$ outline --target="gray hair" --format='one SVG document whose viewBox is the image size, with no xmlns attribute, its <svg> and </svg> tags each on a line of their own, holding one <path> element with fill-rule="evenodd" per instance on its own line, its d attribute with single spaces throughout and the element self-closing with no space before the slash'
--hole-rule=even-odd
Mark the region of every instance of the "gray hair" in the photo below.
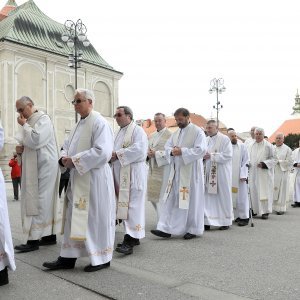
<svg viewBox="0 0 300 300">
<path fill-rule="evenodd" d="M 129 115 L 132 121 L 133 119 L 133 112 L 131 108 L 127 106 L 119 106 L 115 109 L 121 109 L 123 108 L 125 115 Z"/>
<path fill-rule="evenodd" d="M 277 137 L 278 136 L 282 136 L 284 139 L 285 137 L 284 133 L 280 132 L 277 132 L 275 136 Z"/>
<path fill-rule="evenodd" d="M 84 96 L 86 100 L 91 100 L 93 105 L 95 104 L 95 96 L 93 92 L 93 91 L 87 89 L 79 88 L 75 90 L 75 96 L 78 93 Z"/>
<path fill-rule="evenodd" d="M 33 107 L 34 105 L 34 101 L 33 103 L 32 99 L 27 96 L 22 96 L 21 98 L 16 101 L 18 101 L 22 104 L 25 105 L 29 103 L 31 103 Z"/>
<path fill-rule="evenodd" d="M 264 129 L 259 127 L 256 127 L 254 132 L 257 133 L 255 132 L 259 132 L 263 134 L 264 136 L 265 132 Z"/>
</svg>

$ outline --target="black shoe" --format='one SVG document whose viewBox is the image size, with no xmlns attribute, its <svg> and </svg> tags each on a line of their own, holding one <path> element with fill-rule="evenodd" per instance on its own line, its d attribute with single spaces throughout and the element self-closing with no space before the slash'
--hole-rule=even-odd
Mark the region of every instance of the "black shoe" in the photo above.
<svg viewBox="0 0 300 300">
<path fill-rule="evenodd" d="M 205 231 L 209 231 L 210 229 L 210 225 L 204 225 L 204 229 Z"/>
<path fill-rule="evenodd" d="M 75 267 L 76 259 L 77 258 L 68 258 L 60 257 L 60 255 L 56 261 L 49 262 L 45 262 L 44 261 L 43 266 L 51 270 L 66 269 L 72 269 Z"/>
<path fill-rule="evenodd" d="M 39 241 L 37 240 L 30 240 L 25 244 L 21 244 L 14 247 L 14 249 L 25 253 L 25 252 L 29 252 L 34 251 L 39 249 Z"/>
<path fill-rule="evenodd" d="M 285 213 L 282 211 L 280 211 L 275 213 L 278 215 L 283 215 Z"/>
<path fill-rule="evenodd" d="M 249 219 L 240 219 L 238 222 L 238 226 L 244 226 L 248 225 L 249 221 Z"/>
<path fill-rule="evenodd" d="M 133 252 L 133 246 L 131 246 L 127 244 L 123 243 L 120 247 L 116 247 L 115 251 L 119 253 L 121 253 L 127 255 L 132 254 Z"/>
<path fill-rule="evenodd" d="M 122 243 L 118 243 L 117 246 L 117 247 L 121 247 L 123 243 L 127 244 L 133 247 L 139 245 L 140 245 L 140 243 L 139 239 L 131 237 L 130 235 L 126 234 L 125 233 L 124 239 Z"/>
<path fill-rule="evenodd" d="M 300 202 L 294 202 L 294 203 L 290 205 L 295 208 L 297 207 L 300 207 Z"/>
<path fill-rule="evenodd" d="M 229 226 L 223 226 L 219 227 L 219 230 L 228 230 L 229 228 Z"/>
<path fill-rule="evenodd" d="M 240 220 L 240 218 L 239 217 L 235 219 L 234 222 L 239 222 Z"/>
<path fill-rule="evenodd" d="M 266 214 L 262 214 L 261 219 L 266 220 L 267 220 L 269 215 L 267 212 Z"/>
<path fill-rule="evenodd" d="M 84 266 L 84 271 L 87 272 L 93 272 L 106 268 L 110 267 L 110 262 L 107 263 L 94 266 L 90 265 L 87 265 L 85 268 Z"/>
<path fill-rule="evenodd" d="M 196 238 L 196 235 L 195 234 L 187 233 L 184 235 L 184 239 L 188 240 L 191 239 Z"/>
<path fill-rule="evenodd" d="M 0 286 L 1 286 L 5 285 L 9 283 L 8 276 L 7 267 L 4 268 L 4 269 L 0 271 Z"/>
<path fill-rule="evenodd" d="M 39 242 L 39 246 L 42 246 L 53 245 L 57 243 L 56 239 L 56 235 L 48 235 L 50 236 L 45 236 L 40 239 Z"/>
<path fill-rule="evenodd" d="M 151 233 L 159 237 L 166 238 L 170 238 L 171 236 L 171 234 L 163 232 L 164 231 L 156 230 L 151 230 Z"/>
</svg>

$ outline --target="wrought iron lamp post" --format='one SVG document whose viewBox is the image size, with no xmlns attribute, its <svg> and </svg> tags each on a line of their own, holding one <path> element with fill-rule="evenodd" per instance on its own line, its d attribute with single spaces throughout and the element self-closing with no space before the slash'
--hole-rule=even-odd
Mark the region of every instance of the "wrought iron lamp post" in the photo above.
<svg viewBox="0 0 300 300">
<path fill-rule="evenodd" d="M 75 72 L 75 91 L 77 88 L 77 69 L 81 67 L 82 56 L 83 54 L 82 50 L 78 49 L 81 41 L 84 47 L 89 47 L 90 43 L 86 35 L 87 29 L 85 25 L 83 24 L 81 19 L 77 19 L 76 23 L 71 20 L 67 20 L 64 25 L 66 30 L 61 37 L 63 42 L 67 43 L 68 47 L 72 49 L 72 52 L 69 53 L 68 62 L 69 60 L 68 67 L 74 68 Z M 77 124 L 78 118 L 77 114 L 75 111 L 75 120 Z"/>
<path fill-rule="evenodd" d="M 214 110 L 215 108 L 217 112 L 217 127 L 219 127 L 219 112 L 223 107 L 220 103 L 219 98 L 219 94 L 220 94 L 226 91 L 226 89 L 224 85 L 224 81 L 223 78 L 215 78 L 211 80 L 210 85 L 209 93 L 211 93 L 216 92 L 217 100 L 216 105 L 213 106 Z"/>
</svg>

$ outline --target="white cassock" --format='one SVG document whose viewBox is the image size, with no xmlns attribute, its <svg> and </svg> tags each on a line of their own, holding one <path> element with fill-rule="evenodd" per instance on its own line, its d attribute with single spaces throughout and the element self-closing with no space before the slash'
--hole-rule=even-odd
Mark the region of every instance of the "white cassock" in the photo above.
<svg viewBox="0 0 300 300">
<path fill-rule="evenodd" d="M 132 135 L 132 142 L 130 146 L 126 148 L 123 148 L 123 143 L 128 125 L 119 130 L 115 138 L 114 147 L 114 151 L 117 153 L 118 159 L 112 163 L 116 193 L 117 195 L 120 183 L 120 174 L 121 164 L 124 166 L 130 165 L 130 191 L 128 212 L 128 216 L 127 220 L 123 220 L 125 231 L 125 233 L 136 239 L 140 239 L 145 237 L 145 201 L 147 190 L 147 180 L 148 168 L 146 161 L 148 146 L 148 141 L 147 136 L 143 129 L 139 126 L 136 126 Z M 121 160 L 119 154 L 122 153 L 122 158 Z"/>
<path fill-rule="evenodd" d="M 290 171 L 292 167 L 293 162 L 292 155 L 292 150 L 286 145 L 284 144 L 278 147 L 276 145 L 274 146 L 276 163 L 274 170 L 274 185 L 273 206 L 273 210 L 277 212 L 286 212 L 286 203 L 289 199 L 289 183 Z"/>
<path fill-rule="evenodd" d="M 249 149 L 250 161 L 249 176 L 249 180 L 250 196 L 253 212 L 260 215 L 270 213 L 272 212 L 273 195 L 274 181 L 274 167 L 276 163 L 274 153 L 274 146 L 264 139 L 263 141 L 259 143 L 255 142 Z M 256 166 L 263 161 L 269 169 L 263 169 Z"/>
<path fill-rule="evenodd" d="M 187 233 L 198 235 L 202 235 L 204 230 L 204 181 L 203 158 L 207 149 L 206 139 L 203 130 L 192 124 L 190 124 L 182 129 L 178 139 L 177 145 L 173 145 L 173 135 L 170 137 L 165 146 L 166 154 L 166 159 L 172 164 L 174 164 L 175 172 L 175 176 L 170 193 L 165 201 L 161 200 L 161 213 L 157 227 L 158 230 L 175 235 L 181 235 Z M 188 164 L 192 164 L 192 172 L 189 193 L 189 205 L 188 209 L 179 208 L 179 194 L 180 172 L 180 167 Z M 197 134 L 192 147 L 190 148 L 181 147 L 182 155 L 180 156 L 170 156 L 172 150 L 174 146 L 182 147 L 180 146 L 187 137 L 186 136 L 189 126 L 195 126 L 197 131 Z M 164 173 L 164 182 L 162 186 L 162 190 L 165 191 L 169 176 L 170 168 L 167 168 Z"/>
<path fill-rule="evenodd" d="M 7 200 L 6 196 L 5 183 L 1 168 L 0 169 L 0 271 L 2 271 L 5 267 L 9 267 L 12 271 L 16 269 L 14 258 L 14 253 L 10 225 L 7 204 Z M 3 129 L 0 122 L 0 151 L 2 150 L 4 143 L 4 134 Z"/>
<path fill-rule="evenodd" d="M 293 202 L 297 202 L 300 203 L 300 167 L 294 167 L 293 182 L 294 182 L 293 191 Z M 292 152 L 293 164 L 294 165 L 300 163 L 300 148 L 297 148 Z"/>
<path fill-rule="evenodd" d="M 22 127 L 22 138 L 21 142 L 25 148 L 22 157 L 21 197 L 21 213 L 24 237 L 24 241 L 31 240 L 37 240 L 43 237 L 59 232 L 60 222 L 57 218 L 58 199 L 57 195 L 58 191 L 59 172 L 58 161 L 58 150 L 53 125 L 49 116 L 44 113 L 33 126 L 29 126 L 30 117 Z M 24 196 L 30 187 L 26 183 L 26 173 L 31 172 L 33 168 L 37 168 L 38 184 L 38 215 L 28 215 L 26 208 L 26 202 L 29 200 L 24 200 Z M 37 161 L 36 165 L 26 164 L 27 156 L 27 151 L 36 151 Z"/>
<path fill-rule="evenodd" d="M 211 137 L 207 136 L 208 151 L 211 155 L 211 158 L 205 160 L 205 173 L 206 179 L 205 198 L 204 219 L 205 225 L 222 226 L 228 226 L 232 225 L 233 213 L 231 188 L 232 184 L 232 145 L 230 139 L 225 135 L 219 132 L 217 134 Z M 210 175 L 212 160 L 217 164 L 217 194 L 209 193 L 208 189 L 209 185 L 209 173 Z M 216 141 L 220 138 L 219 142 Z M 216 146 L 219 149 L 215 149 Z"/>
<path fill-rule="evenodd" d="M 239 142 L 236 144 L 232 144 L 233 149 L 232 164 L 233 171 L 232 174 L 232 195 L 233 205 L 235 216 L 241 219 L 249 219 L 249 207 L 248 190 L 247 181 L 241 181 L 240 179 L 248 178 L 248 174 L 249 156 L 248 151 L 245 144 Z"/>
<path fill-rule="evenodd" d="M 64 144 L 61 156 L 69 156 L 73 158 L 80 157 L 80 162 L 75 164 L 76 168 L 71 168 L 69 183 L 66 194 L 68 203 L 60 256 L 64 257 L 75 258 L 88 256 L 93 266 L 109 262 L 112 258 L 115 234 L 115 201 L 112 172 L 108 163 L 111 157 L 113 146 L 113 133 L 107 121 L 100 115 L 95 121 L 92 128 L 92 147 L 88 150 L 78 153 L 76 151 L 81 135 L 86 134 L 82 130 L 86 119 L 81 119 L 78 124 L 72 140 L 67 139 Z M 90 192 L 86 241 L 76 241 L 70 239 L 73 198 L 75 171 L 82 175 L 90 171 Z"/>
</svg>

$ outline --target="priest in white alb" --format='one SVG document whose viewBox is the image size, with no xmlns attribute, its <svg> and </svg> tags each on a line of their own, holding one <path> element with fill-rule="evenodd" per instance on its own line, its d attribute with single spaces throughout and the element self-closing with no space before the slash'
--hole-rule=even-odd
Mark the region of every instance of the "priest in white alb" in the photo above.
<svg viewBox="0 0 300 300">
<path fill-rule="evenodd" d="M 300 139 L 299 141 L 299 147 L 292 152 L 293 164 L 293 171 L 294 173 L 292 177 L 293 179 L 293 193 L 292 191 L 293 197 L 293 203 L 290 205 L 295 208 L 300 207 Z"/>
<path fill-rule="evenodd" d="M 188 240 L 194 238 L 203 234 L 204 228 L 204 182 L 203 157 L 206 152 L 207 147 L 205 135 L 203 130 L 190 122 L 190 115 L 188 110 L 184 108 L 180 108 L 175 111 L 174 115 L 178 128 L 171 136 L 165 145 L 166 157 L 171 167 L 165 170 L 164 175 L 164 182 L 162 186 L 161 212 L 158 224 L 156 229 L 150 232 L 159 237 L 168 238 L 172 235 L 183 235 L 184 239 Z"/>
<path fill-rule="evenodd" d="M 24 96 L 16 101 L 16 109 L 19 114 L 17 120 L 20 126 L 20 131 L 17 137 L 20 144 L 16 148 L 16 153 L 21 154 L 22 160 L 21 193 L 21 214 L 24 237 L 25 244 L 14 246 L 20 252 L 26 252 L 38 250 L 40 246 L 56 244 L 56 235 L 60 227 L 58 190 L 59 180 L 59 169 L 57 164 L 58 158 L 58 148 L 53 125 L 49 116 L 35 107 L 33 101 L 28 97 Z"/>
<path fill-rule="evenodd" d="M 216 120 L 209 120 L 206 126 L 208 150 L 204 157 L 205 161 L 205 178 L 206 182 L 205 197 L 205 215 L 204 219 L 205 225 L 205 230 L 209 230 L 211 225 L 219 227 L 219 230 L 227 230 L 232 224 L 233 217 L 232 194 L 231 192 L 232 188 L 232 145 L 230 139 L 225 135 L 219 132 Z"/>
<path fill-rule="evenodd" d="M 93 272 L 109 267 L 113 252 L 115 232 L 115 202 L 113 180 L 111 169 L 109 163 L 113 146 L 113 133 L 106 119 L 99 113 L 93 110 L 95 101 L 95 97 L 92 91 L 84 89 L 76 90 L 74 99 L 72 103 L 76 111 L 81 117 L 79 121 L 72 130 L 67 140 L 65 141 L 59 162 L 62 170 L 70 169 L 70 175 L 69 184 L 66 192 L 63 215 L 62 230 L 63 235 L 60 255 L 56 261 L 50 262 L 46 262 L 42 265 L 50 270 L 63 269 L 70 269 L 74 268 L 77 258 L 82 257 L 89 257 L 90 263 L 84 269 L 85 272 Z"/>
<path fill-rule="evenodd" d="M 115 136 L 114 147 L 111 160 L 113 171 L 115 187 L 115 191 L 117 200 L 117 219 L 123 221 L 125 232 L 123 242 L 118 244 L 115 250 L 120 253 L 128 255 L 133 253 L 133 247 L 140 244 L 139 240 L 145 237 L 145 201 L 147 190 L 147 178 L 148 168 L 146 161 L 148 146 L 148 141 L 147 136 L 143 129 L 133 121 L 133 111 L 127 106 L 119 106 L 116 110 L 114 117 L 120 127 Z"/>
<path fill-rule="evenodd" d="M 244 226 L 248 224 L 249 220 L 249 208 L 248 189 L 247 182 L 248 176 L 249 156 L 248 151 L 245 144 L 241 142 L 237 139 L 236 131 L 232 130 L 228 132 L 229 139 L 230 138 L 233 150 L 232 163 L 232 199 L 234 212 L 235 216 L 235 220 L 239 226 Z"/>
<path fill-rule="evenodd" d="M 276 163 L 274 148 L 274 146 L 264 139 L 264 129 L 257 127 L 255 130 L 255 142 L 250 146 L 249 151 L 250 160 L 249 173 L 249 179 L 250 197 L 253 213 L 253 215 L 260 215 L 262 219 L 268 219 L 269 214 L 272 212 L 273 197 L 274 187 L 274 167 Z"/>
<path fill-rule="evenodd" d="M 274 182 L 273 205 L 273 209 L 278 215 L 282 215 L 286 210 L 286 204 L 289 199 L 289 184 L 290 172 L 293 164 L 292 151 L 288 146 L 284 144 L 284 133 L 276 133 L 275 140 L 275 144 L 274 148 L 275 150 L 275 157 L 276 163 L 274 171 Z"/>
<path fill-rule="evenodd" d="M 249 150 L 250 146 L 255 142 L 255 135 L 254 133 L 256 126 L 252 126 L 250 132 L 250 137 L 245 140 L 244 143 L 247 149 Z"/>
<path fill-rule="evenodd" d="M 166 127 L 166 119 L 164 113 L 156 113 L 154 116 L 154 123 L 157 130 L 151 134 L 148 140 L 148 160 L 149 168 L 147 189 L 147 193 L 148 199 L 154 207 L 157 213 L 158 219 L 160 214 L 160 204 L 159 202 L 164 169 L 168 168 L 169 164 L 165 157 L 165 151 L 164 147 L 167 141 L 171 135 L 171 131 Z"/>
<path fill-rule="evenodd" d="M 14 257 L 14 253 L 10 225 L 8 211 L 6 194 L 4 178 L 0 167 L 0 286 L 6 285 L 9 281 L 8 276 L 8 268 L 13 271 L 16 269 Z M 0 119 L 0 151 L 2 150 L 4 143 L 4 132 L 1 123 Z"/>
</svg>

